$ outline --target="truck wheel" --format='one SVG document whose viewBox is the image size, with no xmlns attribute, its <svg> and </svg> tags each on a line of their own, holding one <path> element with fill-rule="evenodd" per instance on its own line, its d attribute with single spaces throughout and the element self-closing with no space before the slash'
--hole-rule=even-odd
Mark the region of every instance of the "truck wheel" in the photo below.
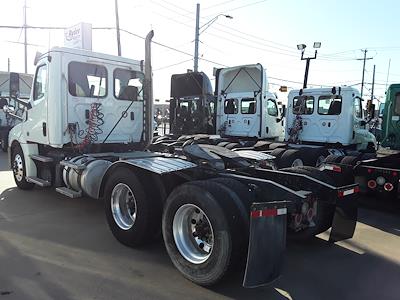
<svg viewBox="0 0 400 300">
<path fill-rule="evenodd" d="M 238 143 L 230 143 L 226 145 L 225 148 L 230 150 L 239 148 L 242 146 Z"/>
<path fill-rule="evenodd" d="M 293 167 L 303 166 L 305 165 L 303 156 L 300 150 L 294 149 L 287 149 L 282 155 L 279 161 L 278 167 L 280 168 Z"/>
<path fill-rule="evenodd" d="M 257 141 L 253 146 L 255 150 L 260 151 L 265 151 L 270 149 L 269 146 L 273 143 L 269 141 Z"/>
<path fill-rule="evenodd" d="M 203 185 L 201 182 L 194 182 L 186 183 L 178 187 L 171 193 L 166 202 L 163 215 L 162 224 L 162 229 L 165 245 L 168 253 L 175 267 L 188 279 L 200 285 L 208 286 L 214 284 L 219 281 L 233 264 L 234 250 L 235 240 L 239 233 L 235 232 L 230 225 L 226 212 L 220 204 L 227 197 L 219 188 L 217 183 L 205 181 Z"/>
<path fill-rule="evenodd" d="M 224 147 L 229 144 L 230 144 L 230 142 L 224 141 L 222 142 L 220 142 L 216 145 L 220 147 Z"/>
<path fill-rule="evenodd" d="M 344 157 L 343 155 L 333 155 L 331 154 L 326 157 L 324 162 L 327 163 L 340 163 L 341 161 Z"/>
<path fill-rule="evenodd" d="M 301 155 L 304 159 L 304 165 L 315 167 L 319 167 L 324 161 L 328 154 L 328 153 L 325 149 L 317 148 L 305 147 L 300 149 Z"/>
<path fill-rule="evenodd" d="M 277 148 L 286 148 L 287 146 L 286 144 L 282 143 L 272 143 L 269 145 L 269 149 L 272 150 L 276 149 Z"/>
<path fill-rule="evenodd" d="M 24 157 L 22 149 L 20 145 L 16 145 L 12 147 L 11 151 L 11 158 L 13 174 L 15 182 L 18 187 L 23 190 L 29 190 L 33 188 L 34 184 L 26 181 L 26 166 Z"/>
<path fill-rule="evenodd" d="M 331 227 L 333 219 L 335 209 L 334 205 L 328 204 L 322 201 L 317 201 L 317 211 L 313 221 L 314 221 L 315 225 L 314 227 L 309 227 L 305 229 L 295 232 L 292 230 L 288 230 L 288 238 L 295 240 L 306 240 L 311 238 L 325 231 Z M 294 173 L 307 175 L 313 178 L 315 178 L 329 184 L 334 185 L 333 181 L 328 175 L 321 171 L 313 167 L 307 166 L 301 166 L 303 167 L 287 168 L 282 170 L 287 171 Z"/>
<path fill-rule="evenodd" d="M 161 212 L 161 206 L 157 199 L 148 196 L 139 180 L 134 172 L 126 168 L 124 169 L 117 169 L 106 182 L 104 197 L 105 212 L 108 224 L 113 234 L 119 242 L 130 247 L 139 246 L 152 240 L 157 234 L 160 228 Z"/>
<path fill-rule="evenodd" d="M 353 166 L 357 163 L 358 159 L 358 157 L 354 156 L 344 156 L 341 161 L 340 163 L 345 165 L 349 165 Z"/>
</svg>

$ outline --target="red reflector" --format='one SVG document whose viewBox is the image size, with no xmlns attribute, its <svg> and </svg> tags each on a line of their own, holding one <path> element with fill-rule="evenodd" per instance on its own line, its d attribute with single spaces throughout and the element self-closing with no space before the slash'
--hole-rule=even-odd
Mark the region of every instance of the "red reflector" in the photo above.
<svg viewBox="0 0 400 300">
<path fill-rule="evenodd" d="M 395 178 L 398 174 L 396 171 L 393 171 L 392 174 Z"/>
<path fill-rule="evenodd" d="M 392 184 L 388 182 L 384 184 L 384 188 L 387 192 L 391 192 L 392 191 L 394 187 L 393 184 Z"/>
<path fill-rule="evenodd" d="M 374 189 L 376 188 L 377 184 L 375 180 L 369 180 L 367 184 L 367 185 L 370 189 Z"/>
<path fill-rule="evenodd" d="M 339 174 L 342 170 L 340 166 L 338 166 L 334 165 L 333 168 L 334 173 L 335 172 L 339 172 Z"/>
<path fill-rule="evenodd" d="M 359 193 L 360 191 L 360 187 L 358 186 L 357 185 L 354 189 L 354 193 Z"/>
<path fill-rule="evenodd" d="M 373 171 L 373 169 L 368 169 L 368 171 L 367 169 L 368 173 L 372 173 Z"/>
<path fill-rule="evenodd" d="M 340 198 L 344 197 L 344 195 L 343 191 L 338 191 L 338 197 Z"/>
<path fill-rule="evenodd" d="M 265 217 L 270 217 L 280 215 L 287 214 L 287 208 L 281 208 L 277 209 L 273 208 L 275 209 L 267 209 L 261 210 L 251 211 L 251 216 L 252 218 Z"/>
</svg>

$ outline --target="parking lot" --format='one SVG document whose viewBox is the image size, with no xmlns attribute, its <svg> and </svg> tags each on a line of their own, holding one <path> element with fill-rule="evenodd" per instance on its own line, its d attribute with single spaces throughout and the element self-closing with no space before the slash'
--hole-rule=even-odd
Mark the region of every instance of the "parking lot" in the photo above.
<svg viewBox="0 0 400 300">
<path fill-rule="evenodd" d="M 138 249 L 127 248 L 116 241 L 109 230 L 104 217 L 102 203 L 88 198 L 80 199 L 69 199 L 51 190 L 39 189 L 26 192 L 17 189 L 7 165 L 7 155 L 0 152 L 0 299 L 7 299 L 221 299 L 225 298 L 240 299 L 400 299 L 400 209 L 392 204 L 377 211 L 365 208 L 360 209 L 356 233 L 353 239 L 332 245 L 326 242 L 327 233 L 305 244 L 289 243 L 282 277 L 270 286 L 256 289 L 245 289 L 241 287 L 242 273 L 230 274 L 227 279 L 216 287 L 204 288 L 185 280 L 171 263 L 161 240 L 149 246 Z M 368 201 L 367 207 L 376 206 L 376 201 Z"/>
</svg>

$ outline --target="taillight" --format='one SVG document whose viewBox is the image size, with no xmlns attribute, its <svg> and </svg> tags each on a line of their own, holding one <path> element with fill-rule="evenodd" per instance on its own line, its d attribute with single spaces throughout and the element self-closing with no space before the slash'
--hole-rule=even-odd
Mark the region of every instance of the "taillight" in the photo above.
<svg viewBox="0 0 400 300">
<path fill-rule="evenodd" d="M 384 184 L 384 187 L 385 191 L 390 192 L 392 191 L 394 187 L 393 184 L 392 184 L 389 182 L 388 182 Z"/>
<path fill-rule="evenodd" d="M 368 188 L 373 189 L 375 189 L 377 185 L 376 181 L 374 180 L 369 180 L 367 184 Z"/>
</svg>

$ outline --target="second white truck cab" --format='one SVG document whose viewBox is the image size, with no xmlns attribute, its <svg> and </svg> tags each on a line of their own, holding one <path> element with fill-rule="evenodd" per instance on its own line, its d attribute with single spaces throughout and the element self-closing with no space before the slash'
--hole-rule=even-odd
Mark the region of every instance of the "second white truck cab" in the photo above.
<svg viewBox="0 0 400 300">
<path fill-rule="evenodd" d="M 307 144 L 307 143 L 332 144 L 340 146 L 355 146 L 355 150 L 373 150 L 376 146 L 376 139 L 368 130 L 368 125 L 366 120 L 363 115 L 362 102 L 359 92 L 355 88 L 344 86 L 343 87 L 323 88 L 318 88 L 299 90 L 292 90 L 288 96 L 288 107 L 286 115 L 286 127 L 285 140 L 289 142 Z"/>
<path fill-rule="evenodd" d="M 251 64 L 220 69 L 215 73 L 217 80 L 216 86 L 217 102 L 217 130 L 224 136 L 243 138 L 276 139 L 282 134 L 281 116 L 278 108 L 276 96 L 269 91 L 267 76 L 265 70 L 261 64 Z"/>
</svg>

